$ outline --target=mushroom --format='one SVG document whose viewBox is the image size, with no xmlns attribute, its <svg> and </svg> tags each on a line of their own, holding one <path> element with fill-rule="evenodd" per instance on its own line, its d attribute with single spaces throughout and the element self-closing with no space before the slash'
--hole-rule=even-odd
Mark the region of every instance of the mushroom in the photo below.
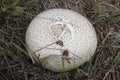
<svg viewBox="0 0 120 80">
<path fill-rule="evenodd" d="M 87 18 L 84 17 L 78 13 L 71 10 L 65 9 L 49 9 L 51 10 L 47 10 L 37 15 L 31 22 L 26 32 L 26 43 L 28 52 L 31 57 L 32 60 L 42 64 L 40 65 L 49 70 L 56 71 L 54 72 L 68 71 L 72 70 L 78 67 L 87 61 L 91 60 L 90 59 L 93 55 L 95 51 L 97 46 L 97 42 L 96 33 L 94 28 Z"/>
</svg>

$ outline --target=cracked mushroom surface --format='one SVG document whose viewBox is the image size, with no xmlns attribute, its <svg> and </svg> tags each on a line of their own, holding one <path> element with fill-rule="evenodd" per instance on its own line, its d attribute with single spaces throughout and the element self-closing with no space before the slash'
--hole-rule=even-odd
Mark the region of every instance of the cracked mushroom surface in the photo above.
<svg viewBox="0 0 120 80">
<path fill-rule="evenodd" d="M 97 40 L 96 33 L 92 24 L 88 21 L 89 20 L 78 13 L 67 9 L 49 9 L 51 10 L 47 10 L 37 15 L 31 22 L 26 32 L 26 41 L 27 49 L 31 58 L 32 59 L 39 63 L 40 62 L 44 68 L 57 72 L 62 72 L 64 67 L 64 71 L 69 71 L 74 69 L 78 67 L 90 59 L 93 55 L 96 49 L 97 44 Z M 64 62 L 64 66 L 63 64 Z"/>
</svg>

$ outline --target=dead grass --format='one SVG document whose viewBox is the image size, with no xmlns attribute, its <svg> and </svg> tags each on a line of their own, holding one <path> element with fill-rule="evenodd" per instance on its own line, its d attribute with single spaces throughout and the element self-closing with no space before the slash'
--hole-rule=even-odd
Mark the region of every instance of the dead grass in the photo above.
<svg viewBox="0 0 120 80">
<path fill-rule="evenodd" d="M 120 78 L 120 63 L 115 64 L 113 61 L 117 55 L 120 51 L 120 1 L 118 0 L 41 0 L 37 1 L 31 0 L 34 2 L 30 3 L 32 2 L 26 4 L 27 1 L 30 1 L 28 0 L 18 0 L 21 5 L 19 5 L 23 10 L 24 12 L 16 16 L 17 15 L 7 15 L 3 17 L 0 18 L 0 80 L 119 80 Z M 64 8 L 73 10 L 78 12 L 87 17 L 93 24 L 96 30 L 97 35 L 98 39 L 98 46 L 94 56 L 93 57 L 89 62 L 87 62 L 78 68 L 72 71 L 63 73 L 55 73 L 44 69 L 38 64 L 33 64 L 28 55 L 24 54 L 24 51 L 22 51 L 14 46 L 13 43 L 17 44 L 20 48 L 26 51 L 25 46 L 25 32 L 30 22 L 34 17 L 36 15 L 41 12 L 45 10 L 51 9 L 52 8 Z M 6 1 L 2 0 L 0 2 L 6 4 L 10 0 Z M 12 3 L 16 1 L 17 0 L 14 0 Z"/>
</svg>

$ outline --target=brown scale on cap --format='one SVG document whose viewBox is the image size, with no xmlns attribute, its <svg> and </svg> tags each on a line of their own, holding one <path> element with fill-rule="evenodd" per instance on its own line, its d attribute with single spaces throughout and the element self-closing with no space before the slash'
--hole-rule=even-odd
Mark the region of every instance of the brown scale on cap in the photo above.
<svg viewBox="0 0 120 80">
<path fill-rule="evenodd" d="M 64 45 L 62 41 L 59 40 L 55 43 L 61 46 L 65 46 Z"/>
<path fill-rule="evenodd" d="M 70 62 L 69 59 L 70 61 L 69 54 L 68 50 L 64 50 L 62 54 L 62 58 L 67 60 L 67 61 L 70 65 Z"/>
</svg>

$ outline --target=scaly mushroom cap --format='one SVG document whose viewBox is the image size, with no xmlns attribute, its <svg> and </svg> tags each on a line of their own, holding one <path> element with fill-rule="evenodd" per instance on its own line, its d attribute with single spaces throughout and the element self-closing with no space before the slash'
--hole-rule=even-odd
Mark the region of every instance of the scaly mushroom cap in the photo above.
<svg viewBox="0 0 120 80">
<path fill-rule="evenodd" d="M 70 10 L 64 9 L 50 9 L 39 14 L 33 19 L 28 28 L 26 34 L 26 42 L 29 54 L 38 62 L 40 62 L 44 68 L 51 70 L 56 72 L 67 71 L 74 69 L 78 67 L 82 64 L 90 59 L 93 55 L 96 49 L 97 44 L 97 40 L 96 35 L 94 28 L 90 22 L 84 17 L 76 12 Z"/>
</svg>

